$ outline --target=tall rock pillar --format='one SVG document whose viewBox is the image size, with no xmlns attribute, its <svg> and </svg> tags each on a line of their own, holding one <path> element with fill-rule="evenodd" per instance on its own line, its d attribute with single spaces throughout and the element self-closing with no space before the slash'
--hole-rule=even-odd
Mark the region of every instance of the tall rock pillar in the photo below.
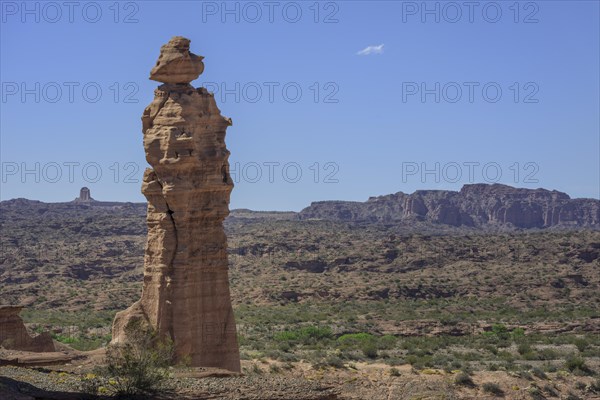
<svg viewBox="0 0 600 400">
<path fill-rule="evenodd" d="M 204 71 L 202 58 L 189 52 L 189 39 L 174 36 L 162 49 L 158 62 L 151 72 L 150 79 L 164 83 L 155 90 L 155 98 L 145 110 L 142 119 L 146 158 L 151 167 L 144 172 L 142 191 L 148 201 L 147 219 L 148 235 L 145 253 L 143 289 L 141 299 L 126 310 L 117 314 L 113 326 L 113 342 L 117 343 L 127 341 L 125 326 L 134 319 L 141 320 L 161 334 L 174 340 L 176 359 L 190 361 L 192 366 L 217 367 L 240 372 L 240 362 L 235 323 L 230 297 L 226 243 L 223 221 L 229 212 L 229 201 L 233 184 L 229 175 L 228 152 L 224 141 L 227 127 L 231 125 L 231 120 L 222 116 L 213 96 L 204 88 L 194 88 L 189 84 Z"/>
</svg>

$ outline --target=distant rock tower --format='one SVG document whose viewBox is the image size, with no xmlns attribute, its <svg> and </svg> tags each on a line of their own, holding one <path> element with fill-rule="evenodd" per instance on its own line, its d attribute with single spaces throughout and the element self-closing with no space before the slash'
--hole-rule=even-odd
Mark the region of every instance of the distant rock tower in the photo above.
<svg viewBox="0 0 600 400">
<path fill-rule="evenodd" d="M 91 192 L 89 188 L 85 187 L 80 188 L 80 193 L 79 197 L 74 200 L 76 202 L 90 202 L 95 201 L 91 196 Z"/>
<path fill-rule="evenodd" d="M 190 39 L 174 36 L 161 50 L 158 61 L 150 73 L 150 79 L 164 83 L 155 90 L 154 101 L 145 109 L 142 119 L 143 142 L 147 161 L 152 166 L 144 172 L 142 191 L 148 201 L 147 216 L 148 236 L 145 253 L 143 286 L 141 299 L 126 310 L 118 313 L 113 324 L 113 343 L 122 343 L 128 340 L 126 326 L 133 321 L 140 321 L 173 340 L 177 360 L 188 360 L 193 367 L 215 367 L 240 372 L 240 360 L 234 316 L 231 302 L 228 276 L 227 243 L 222 220 L 229 214 L 229 202 L 233 184 L 229 175 L 228 152 L 224 140 L 227 127 L 231 125 L 231 120 L 222 116 L 213 95 L 204 88 L 195 88 L 189 84 L 204 71 L 203 57 L 189 52 Z"/>
<path fill-rule="evenodd" d="M 82 187 L 80 191 L 79 201 L 89 201 L 91 200 L 91 196 L 90 189 L 86 187 Z"/>
</svg>

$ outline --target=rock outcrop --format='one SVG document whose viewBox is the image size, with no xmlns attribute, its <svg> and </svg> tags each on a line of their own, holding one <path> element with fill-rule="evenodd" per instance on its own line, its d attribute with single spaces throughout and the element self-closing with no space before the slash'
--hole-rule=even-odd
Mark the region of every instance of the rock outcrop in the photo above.
<svg viewBox="0 0 600 400">
<path fill-rule="evenodd" d="M 189 83 L 203 71 L 202 58 L 189 52 L 189 39 L 174 37 L 168 44 L 162 47 L 159 61 L 151 73 L 151 79 L 166 83 L 156 88 L 154 101 L 145 109 L 142 119 L 146 159 L 152 167 L 145 171 L 141 190 L 148 200 L 147 218 L 148 234 L 144 264 L 144 277 L 142 298 L 128 309 L 117 314 L 113 327 L 113 342 L 119 343 L 127 340 L 125 326 L 134 319 L 142 320 L 162 335 L 168 336 L 174 341 L 176 358 L 190 362 L 192 366 L 217 367 L 240 372 L 240 363 L 235 324 L 230 298 L 226 244 L 223 221 L 229 212 L 229 200 L 233 184 L 229 175 L 228 152 L 224 141 L 227 128 L 232 120 L 222 117 L 213 96 L 203 88 L 194 89 Z"/>
<path fill-rule="evenodd" d="M 0 305 L 0 346 L 12 350 L 17 350 L 35 352 L 54 352 L 55 348 L 53 340 L 49 333 L 45 332 L 33 337 L 28 332 L 19 314 L 23 307 L 19 306 Z"/>
<path fill-rule="evenodd" d="M 80 193 L 79 197 L 74 200 L 74 202 L 85 202 L 83 203 L 91 202 L 95 202 L 95 200 L 91 197 L 91 193 L 90 189 L 86 187 L 82 187 L 80 191 Z"/>
<path fill-rule="evenodd" d="M 204 70 L 203 57 L 195 55 L 189 51 L 190 40 L 182 37 L 173 37 L 169 42 L 161 47 L 160 55 L 155 67 L 151 70 L 150 79 L 158 82 L 174 84 L 188 84 L 199 77 Z"/>
<path fill-rule="evenodd" d="M 499 226 L 525 229 L 559 227 L 579 227 L 600 228 L 600 201 L 593 199 L 572 199 L 565 193 L 540 189 L 530 189 L 516 188 L 499 184 L 473 184 L 464 186 L 459 192 L 439 190 L 420 190 L 411 194 L 399 193 L 371 198 L 366 202 L 356 202 L 334 201 L 314 202 L 299 213 L 299 219 L 319 219 L 343 221 L 360 221 L 375 222 L 408 221 L 414 220 L 454 226 L 479 227 Z"/>
</svg>

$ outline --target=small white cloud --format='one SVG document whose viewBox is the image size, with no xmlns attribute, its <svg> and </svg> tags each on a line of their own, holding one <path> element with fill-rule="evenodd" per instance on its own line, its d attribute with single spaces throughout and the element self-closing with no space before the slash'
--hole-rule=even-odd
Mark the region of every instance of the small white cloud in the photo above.
<svg viewBox="0 0 600 400">
<path fill-rule="evenodd" d="M 379 45 L 375 45 L 369 46 L 362 50 L 361 50 L 355 54 L 362 56 L 374 54 L 381 54 L 385 51 L 383 49 L 384 45 L 385 44 L 381 44 Z"/>
</svg>

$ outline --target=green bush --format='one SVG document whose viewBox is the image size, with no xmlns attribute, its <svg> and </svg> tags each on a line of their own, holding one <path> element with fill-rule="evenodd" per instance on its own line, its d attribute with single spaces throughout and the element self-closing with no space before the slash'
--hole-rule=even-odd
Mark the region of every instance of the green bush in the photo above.
<svg viewBox="0 0 600 400">
<path fill-rule="evenodd" d="M 346 334 L 341 336 L 337 339 L 338 347 L 343 350 L 360 350 L 364 356 L 372 359 L 377 358 L 379 349 L 387 349 L 392 348 L 396 341 L 395 337 L 389 335 L 378 338 L 375 336 L 368 333 L 357 333 L 355 334 Z"/>
<path fill-rule="evenodd" d="M 584 338 L 576 338 L 573 343 L 578 349 L 582 354 L 587 348 L 589 345 L 588 341 Z"/>
<path fill-rule="evenodd" d="M 589 374 L 592 372 L 586 364 L 584 359 L 580 357 L 574 356 L 570 356 L 565 362 L 565 367 L 570 371 L 577 374 Z"/>
<path fill-rule="evenodd" d="M 518 345 L 518 349 L 517 349 L 519 354 L 524 355 L 532 352 L 532 348 L 530 344 L 528 343 L 522 343 Z"/>
<path fill-rule="evenodd" d="M 383 350 L 387 350 L 392 349 L 394 348 L 397 342 L 397 338 L 395 336 L 391 335 L 384 335 L 378 339 L 378 345 L 379 349 Z"/>
<path fill-rule="evenodd" d="M 502 339 L 508 339 L 510 336 L 508 329 L 504 325 L 500 324 L 494 324 L 492 327 L 492 333 Z"/>
<path fill-rule="evenodd" d="M 167 368 L 173 361 L 174 348 L 171 340 L 158 337 L 154 331 L 142 325 L 139 321 L 129 323 L 125 329 L 128 340 L 125 344 L 107 346 L 106 357 L 106 366 L 100 369 L 99 373 L 112 380 L 114 388 L 118 396 L 136 396 L 156 392 L 163 388 L 168 372 Z"/>
<path fill-rule="evenodd" d="M 376 342 L 376 337 L 368 333 L 356 333 L 354 334 L 347 334 L 340 336 L 337 340 L 338 344 L 341 349 L 356 349 L 362 347 L 365 343 Z"/>
<path fill-rule="evenodd" d="M 520 340 L 525 337 L 525 332 L 523 328 L 516 328 L 512 330 L 511 335 L 514 340 Z"/>
<path fill-rule="evenodd" d="M 307 326 L 295 330 L 279 332 L 274 335 L 274 340 L 281 342 L 286 342 L 294 344 L 315 344 L 322 340 L 332 338 L 332 332 L 330 327 Z"/>
</svg>

